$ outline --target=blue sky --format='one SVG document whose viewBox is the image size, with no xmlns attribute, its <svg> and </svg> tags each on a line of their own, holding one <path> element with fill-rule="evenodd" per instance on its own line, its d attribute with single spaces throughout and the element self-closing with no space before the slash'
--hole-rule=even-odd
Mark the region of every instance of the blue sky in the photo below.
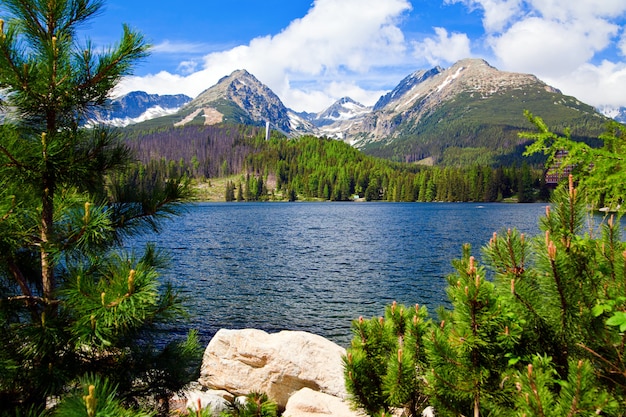
<svg viewBox="0 0 626 417">
<path fill-rule="evenodd" d="M 184 93 L 193 97 L 236 69 L 246 69 L 275 91 L 286 105 L 298 111 L 320 111 L 345 95 L 370 106 L 409 73 L 437 65 L 448 67 L 458 60 L 467 57 L 483 58 L 500 70 L 531 73 L 551 85 L 592 105 L 626 106 L 626 0 L 275 0 L 181 0 L 177 2 L 152 0 L 106 0 L 104 11 L 86 28 L 85 33 L 98 45 L 114 44 L 121 33 L 121 24 L 125 23 L 142 32 L 153 46 L 152 53 L 120 87 L 119 94 L 135 90 L 164 94 Z"/>
</svg>

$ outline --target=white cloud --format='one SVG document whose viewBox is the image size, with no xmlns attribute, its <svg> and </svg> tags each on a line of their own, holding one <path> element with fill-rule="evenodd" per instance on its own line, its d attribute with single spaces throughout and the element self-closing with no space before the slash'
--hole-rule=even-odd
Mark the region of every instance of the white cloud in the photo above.
<svg viewBox="0 0 626 417">
<path fill-rule="evenodd" d="M 458 3 L 466 5 L 471 10 L 482 9 L 484 13 L 482 20 L 486 33 L 499 32 L 506 28 L 522 11 L 522 6 L 523 0 L 444 0 L 445 3 L 450 4 Z"/>
<path fill-rule="evenodd" d="M 409 0 L 316 0 L 306 16 L 292 21 L 288 27 L 276 35 L 255 38 L 248 44 L 205 56 L 202 70 L 186 76 L 179 76 L 163 72 L 145 77 L 130 77 L 123 82 L 120 91 L 125 92 L 140 88 L 149 91 L 170 92 L 174 90 L 193 96 L 214 84 L 222 77 L 238 69 L 246 69 L 266 84 L 289 106 L 296 110 L 319 111 L 329 102 L 345 95 L 355 85 L 343 82 L 343 78 L 354 72 L 363 73 L 376 71 L 377 67 L 403 63 L 406 56 L 406 42 L 398 23 L 403 13 L 411 9 Z M 338 84 L 326 84 L 328 88 L 298 89 L 290 80 L 306 81 L 321 78 L 333 78 Z"/>
<path fill-rule="evenodd" d="M 177 72 L 181 74 L 186 75 L 194 73 L 197 69 L 199 65 L 197 61 L 189 60 L 188 61 L 184 61 L 180 62 L 177 68 Z"/>
<path fill-rule="evenodd" d="M 618 48 L 622 56 L 626 57 L 626 32 L 625 30 L 622 34 L 622 36 L 618 44 Z"/>
<path fill-rule="evenodd" d="M 611 37 L 616 34 L 617 27 L 603 20 L 590 18 L 585 21 L 570 21 L 566 24 L 557 21 L 531 17 L 516 23 L 503 34 L 490 38 L 491 45 L 503 68 L 548 76 L 566 75 L 587 62 L 598 52 L 603 50 L 609 45 Z"/>
<path fill-rule="evenodd" d="M 614 63 L 606 60 L 597 65 L 587 63 L 580 66 L 566 77 L 548 78 L 543 80 L 560 89 L 566 94 L 574 96 L 588 104 L 599 107 L 604 105 L 620 107 L 626 105 L 625 99 L 626 95 L 626 63 Z"/>
<path fill-rule="evenodd" d="M 414 54 L 419 58 L 424 59 L 431 65 L 438 65 L 446 63 L 453 63 L 461 59 L 471 56 L 470 41 L 466 34 L 455 33 L 449 34 L 445 28 L 437 27 L 435 29 L 436 38 L 427 38 L 420 42 L 416 42 L 414 45 L 415 50 Z"/>
<path fill-rule="evenodd" d="M 494 64 L 505 70 L 532 73 L 567 94 L 572 95 L 590 104 L 597 105 L 608 103 L 626 105 L 624 68 L 626 63 L 618 57 L 598 63 L 599 57 L 613 50 L 622 51 L 622 56 L 626 56 L 626 36 L 621 32 L 626 12 L 626 1 L 619 0 L 444 0 L 449 3 L 462 3 L 470 9 L 482 11 L 486 45 L 494 55 Z"/>
<path fill-rule="evenodd" d="M 564 22 L 571 20 L 594 18 L 594 17 L 609 18 L 616 18 L 623 14 L 626 9 L 626 3 L 622 0 L 603 0 L 599 1 L 595 0 L 529 0 L 531 7 L 539 13 L 543 18 L 550 19 L 555 19 Z"/>
<path fill-rule="evenodd" d="M 162 42 L 151 47 L 151 52 L 154 53 L 177 54 L 200 53 L 207 50 L 208 46 L 202 43 L 174 42 L 167 40 Z"/>
</svg>

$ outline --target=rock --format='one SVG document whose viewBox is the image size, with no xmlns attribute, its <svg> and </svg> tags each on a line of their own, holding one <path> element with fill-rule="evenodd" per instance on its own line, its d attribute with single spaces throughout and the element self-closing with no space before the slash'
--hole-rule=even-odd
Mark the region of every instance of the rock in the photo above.
<svg viewBox="0 0 626 417">
<path fill-rule="evenodd" d="M 435 411 L 433 407 L 431 406 L 427 406 L 422 413 L 422 417 L 435 417 Z"/>
<path fill-rule="evenodd" d="M 186 407 L 195 411 L 198 410 L 198 404 L 202 410 L 209 408 L 214 416 L 222 412 L 227 410 L 230 403 L 234 398 L 229 392 L 218 390 L 208 390 L 204 391 L 200 390 L 194 390 L 186 392 L 187 404 L 186 402 Z"/>
<path fill-rule="evenodd" d="M 303 388 L 291 396 L 288 401 L 282 417 L 363 417 L 365 414 L 351 410 L 350 406 L 343 400 L 337 397 L 312 390 L 308 388 Z"/>
<path fill-rule="evenodd" d="M 342 357 L 345 353 L 345 349 L 323 337 L 302 331 L 283 331 L 271 334 L 255 329 L 233 330 L 221 329 L 214 336 L 205 350 L 200 376 L 199 383 L 212 389 L 225 390 L 235 395 L 245 395 L 251 392 L 260 392 L 265 393 L 278 404 L 279 408 L 284 409 L 290 396 L 305 387 L 343 399 L 348 398 L 344 383 Z"/>
</svg>

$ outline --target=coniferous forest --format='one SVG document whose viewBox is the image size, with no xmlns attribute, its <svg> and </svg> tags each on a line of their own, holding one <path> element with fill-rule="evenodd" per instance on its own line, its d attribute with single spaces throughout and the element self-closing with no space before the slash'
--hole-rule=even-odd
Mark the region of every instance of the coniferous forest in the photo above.
<svg viewBox="0 0 626 417">
<path fill-rule="evenodd" d="M 292 139 L 275 134 L 266 142 L 263 129 L 251 126 L 235 125 L 195 126 L 163 128 L 146 131 L 135 128 L 125 132 L 126 143 L 138 156 L 140 169 L 169 177 L 183 175 L 198 181 L 219 177 L 231 177 L 222 195 L 226 201 L 304 200 L 311 199 L 343 201 L 359 198 L 369 201 L 419 202 L 489 202 L 510 200 L 529 202 L 548 199 L 549 191 L 543 182 L 544 174 L 542 167 L 530 166 L 524 161 L 509 166 L 471 165 L 428 166 L 395 162 L 366 155 L 343 142 L 331 139 L 308 136 Z"/>
</svg>

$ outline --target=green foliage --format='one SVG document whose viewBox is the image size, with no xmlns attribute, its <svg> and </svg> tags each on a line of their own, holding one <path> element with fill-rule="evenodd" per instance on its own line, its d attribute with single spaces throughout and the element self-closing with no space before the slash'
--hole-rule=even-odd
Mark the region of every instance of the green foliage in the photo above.
<svg viewBox="0 0 626 417">
<path fill-rule="evenodd" d="M 276 403 L 263 393 L 252 392 L 247 394 L 244 401 L 240 401 L 237 399 L 231 404 L 228 410 L 221 413 L 220 417 L 276 417 L 278 414 L 278 408 Z M 194 410 L 189 410 L 191 416 Z"/>
<path fill-rule="evenodd" d="M 253 392 L 246 395 L 245 399 L 241 398 L 237 398 L 229 405 L 227 410 L 220 413 L 220 417 L 275 417 L 279 414 L 277 404 L 266 395 L 262 393 Z M 210 407 L 202 408 L 199 399 L 198 404 L 194 407 L 188 408 L 186 415 L 190 417 L 213 417 L 215 416 Z"/>
<path fill-rule="evenodd" d="M 103 104 L 116 84 L 146 54 L 148 48 L 141 35 L 124 26 L 120 43 L 97 54 L 89 41 L 84 45 L 77 43 L 76 30 L 100 11 L 103 2 L 78 0 L 36 1 L 3 1 L 0 40 L 0 83 L 8 113 L 0 128 L 0 359 L 0 413 L 37 413 L 43 409 L 47 398 L 63 395 L 75 383 L 88 372 L 93 373 L 98 415 L 135 415 L 117 408 L 120 401 L 131 403 L 137 395 L 152 395 L 161 400 L 186 383 L 196 371 L 189 363 L 198 361 L 197 336 L 192 332 L 187 339 L 158 350 L 153 344 L 154 330 L 162 323 L 184 317 L 181 299 L 170 285 L 159 283 L 159 271 L 166 263 L 151 246 L 140 255 L 124 254 L 121 248 L 123 240 L 147 229 L 158 230 L 159 220 L 177 212 L 179 202 L 189 195 L 185 176 L 165 176 L 131 166 L 132 154 L 113 130 L 102 128 L 85 129 L 80 127 L 92 108 Z M 70 412 L 72 400 L 61 401 L 59 415 L 85 414 L 85 409 Z"/>
<path fill-rule="evenodd" d="M 431 371 L 426 377 L 430 388 L 432 405 L 443 415 L 475 414 L 478 410 L 488 410 L 508 400 L 506 390 L 500 388 L 500 377 L 508 365 L 506 356 L 516 344 L 520 337 L 521 328 L 511 310 L 498 297 L 493 283 L 486 280 L 486 270 L 476 264 L 474 257 L 470 256 L 470 248 L 466 245 L 462 260 L 454 262 L 457 273 L 448 277 L 448 296 L 453 307 L 451 311 L 441 310 L 440 315 L 440 325 L 433 327 L 427 339 L 428 355 Z"/>
<path fill-rule="evenodd" d="M 559 380 L 553 364 L 549 357 L 539 355 L 534 357 L 525 370 L 518 371 L 515 376 L 516 385 L 519 393 L 516 397 L 515 416 L 530 416 L 528 415 L 551 417 L 572 416 L 607 415 L 613 415 L 620 412 L 618 404 L 603 388 L 597 380 L 592 366 L 589 362 L 580 360 L 576 363 L 570 362 L 568 368 L 568 380 Z"/>
<path fill-rule="evenodd" d="M 548 156 L 548 167 L 561 172 L 567 167 L 573 168 L 573 173 L 577 182 L 586 187 L 588 202 L 596 208 L 606 207 L 611 210 L 620 210 L 626 190 L 626 176 L 623 164 L 623 159 L 626 152 L 626 128 L 617 122 L 611 121 L 607 123 L 605 132 L 598 137 L 603 142 L 603 147 L 593 147 L 583 142 L 572 140 L 569 130 L 566 130 L 564 135 L 559 135 L 551 131 L 546 123 L 539 117 L 534 116 L 529 112 L 525 112 L 526 116 L 536 127 L 538 132 L 526 132 L 519 136 L 533 140 L 532 144 L 527 148 L 526 155 L 542 153 Z M 561 159 L 557 159 L 557 153 L 561 151 L 566 151 L 566 155 Z"/>
<path fill-rule="evenodd" d="M 425 369 L 426 358 L 423 340 L 428 324 L 426 308 L 417 306 L 410 308 L 394 303 L 386 309 L 385 317 L 366 319 L 360 318 L 352 323 L 355 336 L 344 358 L 344 373 L 347 387 L 352 396 L 352 400 L 371 414 L 386 412 L 395 407 L 406 407 L 414 414 L 425 406 L 424 382 L 421 376 Z"/>
<path fill-rule="evenodd" d="M 78 383 L 80 388 L 73 393 L 64 398 L 54 411 L 51 416 L 68 417 L 150 417 L 155 414 L 125 408 L 116 397 L 116 387 L 106 379 L 93 374 L 79 379 Z"/>
<path fill-rule="evenodd" d="M 337 201 L 348 200 L 357 195 L 369 201 L 497 201 L 524 193 L 524 201 L 535 201 L 541 186 L 542 171 L 525 166 L 508 168 L 473 165 L 457 167 L 430 167 L 396 163 L 368 156 L 340 141 L 310 137 L 303 137 L 295 140 L 272 140 L 260 151 L 248 156 L 245 163 L 247 171 L 260 178 L 262 174 L 269 171 L 275 175 L 277 190 L 282 190 L 284 194 L 295 193 L 302 199 L 313 198 Z"/>
<path fill-rule="evenodd" d="M 414 378 L 407 378 L 388 363 L 400 363 L 394 350 L 398 334 L 387 330 L 386 320 L 354 321 L 355 337 L 345 359 L 346 385 L 355 404 L 372 416 L 398 405 L 409 415 L 416 416 L 422 410 L 391 402 L 391 391 L 385 381 L 389 374 L 402 387 L 392 392 L 424 396 L 423 403 L 433 405 L 438 415 L 549 416 L 626 415 L 626 374 L 624 326 L 626 314 L 626 245 L 622 239 L 620 223 L 613 216 L 606 218 L 597 229 L 588 223 L 585 188 L 575 188 L 572 179 L 559 187 L 539 224 L 544 234 L 530 240 L 514 229 L 496 233 L 483 249 L 484 267 L 480 266 L 465 246 L 462 258 L 453 263 L 456 273 L 447 277 L 451 309 L 440 309 L 438 321 L 429 321 L 419 341 L 425 353 Z"/>
</svg>

